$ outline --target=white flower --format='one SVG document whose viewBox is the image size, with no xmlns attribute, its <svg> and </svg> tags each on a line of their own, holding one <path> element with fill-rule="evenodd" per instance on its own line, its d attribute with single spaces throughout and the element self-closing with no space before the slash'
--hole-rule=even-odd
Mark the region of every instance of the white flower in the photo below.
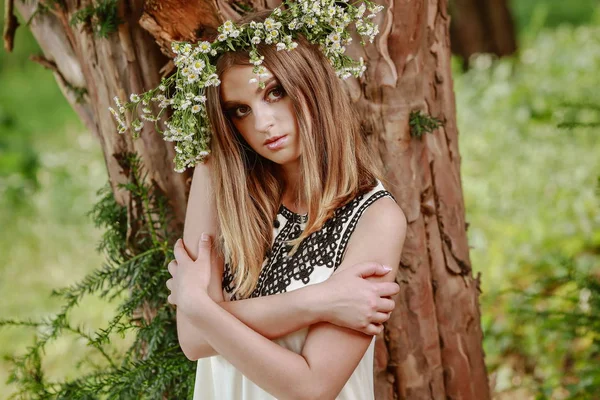
<svg viewBox="0 0 600 400">
<path fill-rule="evenodd" d="M 143 127 L 143 123 L 141 121 L 137 121 L 137 120 L 133 122 L 132 125 L 136 133 L 141 131 Z"/>
<path fill-rule="evenodd" d="M 152 113 L 152 112 L 149 108 L 145 107 L 141 110 L 145 113 L 148 114 Z"/>
<path fill-rule="evenodd" d="M 135 103 L 139 102 L 140 101 L 140 97 L 136 94 L 131 94 L 130 96 L 130 100 Z"/>
<path fill-rule="evenodd" d="M 223 30 L 226 32 L 230 32 L 233 31 L 234 27 L 234 25 L 232 21 L 231 20 L 227 20 L 222 26 L 223 26 Z"/>
<path fill-rule="evenodd" d="M 359 7 L 356 14 L 356 17 L 361 18 L 364 14 L 366 10 L 366 6 L 363 2 Z"/>
<path fill-rule="evenodd" d="M 230 37 L 235 38 L 237 38 L 239 36 L 240 32 L 240 30 L 235 30 L 230 33 Z"/>
<path fill-rule="evenodd" d="M 113 99 L 117 107 L 117 108 L 121 107 L 120 99 L 119 99 L 116 95 Z"/>
<path fill-rule="evenodd" d="M 271 18 L 267 18 L 264 23 L 264 25 L 265 29 L 270 30 L 274 29 L 275 25 L 275 21 Z"/>
<path fill-rule="evenodd" d="M 273 14 L 277 16 L 281 16 L 282 14 L 282 10 L 280 8 L 276 8 L 273 12 Z"/>
<path fill-rule="evenodd" d="M 153 122 L 157 121 L 157 118 L 155 116 L 147 114 L 142 114 L 141 117 L 144 120 L 148 121 Z"/>
<path fill-rule="evenodd" d="M 198 46 L 199 50 L 203 53 L 207 53 L 211 51 L 211 43 L 207 41 L 202 41 Z"/>
<path fill-rule="evenodd" d="M 190 68 L 186 67 L 181 70 L 182 75 L 187 77 L 191 72 Z"/>
<path fill-rule="evenodd" d="M 373 5 L 370 9 L 371 12 L 375 14 L 376 14 L 380 12 L 384 9 L 384 6 L 382 5 Z"/>
<path fill-rule="evenodd" d="M 332 32 L 328 37 L 331 41 L 335 43 L 339 43 L 341 39 L 341 36 L 336 32 Z"/>
<path fill-rule="evenodd" d="M 190 43 L 186 43 L 183 47 L 183 53 L 188 56 L 192 49 L 192 47 Z"/>
<path fill-rule="evenodd" d="M 217 55 L 217 51 L 214 49 L 213 48 L 210 52 L 211 57 L 212 56 L 216 56 Z"/>
<path fill-rule="evenodd" d="M 281 42 L 279 43 L 277 43 L 276 47 L 277 51 L 280 51 L 285 49 L 286 48 L 286 44 Z"/>
<path fill-rule="evenodd" d="M 193 63 L 192 68 L 197 72 L 201 72 L 204 68 L 206 64 L 205 63 L 203 60 L 197 60 Z"/>
<path fill-rule="evenodd" d="M 252 78 L 249 80 L 249 84 L 257 83 L 258 81 L 258 79 L 256 78 Z"/>
<path fill-rule="evenodd" d="M 160 86 L 159 84 L 159 90 L 164 92 L 166 90 L 166 86 L 161 84 Z"/>
<path fill-rule="evenodd" d="M 207 85 L 209 85 L 218 86 L 220 83 L 220 81 L 217 74 L 213 73 L 207 79 Z"/>
<path fill-rule="evenodd" d="M 194 97 L 194 101 L 202 103 L 206 102 L 207 99 L 206 96 L 201 95 L 203 96 L 198 96 Z"/>
<path fill-rule="evenodd" d="M 252 36 L 251 43 L 255 44 L 259 44 L 261 42 L 261 38 L 257 36 L 254 36 L 253 38 Z"/>
<path fill-rule="evenodd" d="M 200 112 L 201 110 L 201 106 L 197 104 L 193 105 L 191 109 L 193 114 Z"/>
<path fill-rule="evenodd" d="M 188 77 L 188 83 L 193 83 L 197 81 L 199 77 L 199 75 L 195 73 L 191 73 Z"/>
<path fill-rule="evenodd" d="M 210 153 L 207 151 L 200 151 L 198 155 L 201 157 L 204 157 L 209 155 Z"/>
<path fill-rule="evenodd" d="M 228 36 L 226 35 L 228 34 L 221 33 L 223 34 L 219 34 L 217 38 L 218 41 L 222 41 L 221 42 L 226 40 Z"/>
</svg>

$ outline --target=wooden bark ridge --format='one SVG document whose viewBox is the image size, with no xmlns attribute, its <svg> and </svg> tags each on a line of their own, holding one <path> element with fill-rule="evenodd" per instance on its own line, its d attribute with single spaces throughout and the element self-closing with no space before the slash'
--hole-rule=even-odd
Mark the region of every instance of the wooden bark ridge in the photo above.
<svg viewBox="0 0 600 400">
<path fill-rule="evenodd" d="M 376 342 L 375 378 L 377 399 L 489 399 L 489 392 L 483 352 L 478 301 L 479 281 L 473 277 L 469 257 L 461 182 L 454 98 L 450 66 L 449 20 L 446 0 L 388 0 L 381 2 L 387 9 L 378 16 L 381 32 L 374 44 L 349 48 L 351 56 L 364 56 L 369 66 L 365 80 L 348 82 L 348 89 L 363 117 L 369 142 L 385 170 L 390 189 L 407 216 L 409 227 L 397 281 L 402 285 L 396 308 L 384 334 Z M 117 184 L 125 179 L 120 157 L 129 150 L 139 152 L 151 178 L 169 199 L 176 216 L 173 229 L 182 229 L 190 174 L 173 173 L 173 150 L 147 122 L 138 141 L 119 134 L 108 110 L 114 96 L 124 98 L 130 93 L 140 93 L 158 85 L 161 75 L 172 69 L 170 43 L 174 40 L 199 40 L 227 19 L 234 18 L 245 9 L 258 9 L 277 5 L 277 1 L 175 0 L 125 0 L 117 3 L 121 22 L 116 33 L 100 39 L 89 24 L 71 26 L 68 21 L 76 10 L 93 4 L 90 0 L 49 2 L 50 13 L 34 17 L 31 28 L 45 55 L 37 60 L 53 70 L 62 91 L 91 132 L 98 138 L 102 147 L 111 183 L 118 202 L 128 206 L 131 221 L 135 220 L 137 208 L 126 192 L 118 189 Z M 409 113 L 419 109 L 443 121 L 444 126 L 419 139 L 410 136 Z M 15 3 L 24 18 L 29 19 L 38 3 Z M 153 310 L 146 310 L 146 317 L 151 318 Z"/>
</svg>

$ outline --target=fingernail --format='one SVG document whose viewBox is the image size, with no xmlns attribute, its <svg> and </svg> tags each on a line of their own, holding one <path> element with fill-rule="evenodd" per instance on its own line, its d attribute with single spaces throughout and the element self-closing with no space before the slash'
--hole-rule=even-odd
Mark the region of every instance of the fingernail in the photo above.
<svg viewBox="0 0 600 400">
<path fill-rule="evenodd" d="M 206 233 L 202 233 L 201 236 L 201 241 L 209 241 L 209 235 Z"/>
<path fill-rule="evenodd" d="M 391 271 L 392 269 L 392 267 L 384 265 L 383 268 L 383 269 L 387 271 Z"/>
</svg>

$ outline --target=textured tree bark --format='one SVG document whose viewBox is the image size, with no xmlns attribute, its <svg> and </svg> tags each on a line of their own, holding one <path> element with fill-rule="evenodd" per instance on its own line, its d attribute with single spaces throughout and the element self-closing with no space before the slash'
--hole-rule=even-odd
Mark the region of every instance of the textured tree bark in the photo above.
<svg viewBox="0 0 600 400">
<path fill-rule="evenodd" d="M 402 285 L 396 308 L 384 334 L 376 342 L 375 378 L 377 399 L 463 399 L 484 400 L 490 398 L 483 352 L 478 301 L 480 280 L 473 278 L 469 256 L 462 194 L 453 86 L 450 67 L 449 19 L 446 0 L 387 0 L 379 21 L 381 33 L 374 43 L 365 47 L 353 46 L 348 51 L 355 57 L 362 55 L 370 65 L 365 79 L 348 81 L 348 91 L 361 113 L 367 137 L 386 174 L 387 184 L 407 216 L 409 226 L 397 281 Z M 136 212 L 126 193 L 118 190 L 116 184 L 125 180 L 118 159 L 125 152 L 135 150 L 141 154 L 150 176 L 169 198 L 179 224 L 184 220 L 188 174 L 173 173 L 173 148 L 146 124 L 139 140 L 133 140 L 127 135 L 119 135 L 107 108 L 116 94 L 123 99 L 128 93 L 139 93 L 158 85 L 161 71 L 169 72 L 170 42 L 174 40 L 197 40 L 214 29 L 224 19 L 237 17 L 241 4 L 257 9 L 276 6 L 277 1 L 177 0 L 153 1 L 127 0 L 120 3 L 120 16 L 126 21 L 109 39 L 97 39 L 89 27 L 79 29 L 69 26 L 68 19 L 75 10 L 75 2 L 66 2 L 64 8 L 34 20 L 32 30 L 44 52 L 47 65 L 53 65 L 61 89 L 87 126 L 100 141 L 117 201 L 128 206 L 133 220 Z M 410 136 L 409 115 L 412 110 L 421 110 L 442 120 L 444 126 L 420 139 Z M 18 2 L 17 7 L 25 19 L 30 16 L 34 5 Z M 85 88 L 87 92 L 82 102 L 78 103 L 71 87 Z M 90 4 L 90 0 L 83 0 L 80 7 Z M 147 310 L 147 318 L 151 318 L 152 310 Z"/>
<path fill-rule="evenodd" d="M 452 51 L 463 58 L 463 66 L 468 67 L 470 57 L 477 53 L 491 53 L 501 57 L 513 54 L 517 48 L 514 24 L 507 0 L 450 0 L 450 13 L 452 17 L 450 28 Z"/>
</svg>

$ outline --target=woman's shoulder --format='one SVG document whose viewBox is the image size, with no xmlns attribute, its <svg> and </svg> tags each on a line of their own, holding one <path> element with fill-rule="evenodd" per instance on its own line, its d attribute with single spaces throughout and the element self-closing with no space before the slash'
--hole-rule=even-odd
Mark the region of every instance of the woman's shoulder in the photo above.
<svg viewBox="0 0 600 400">
<path fill-rule="evenodd" d="M 336 268 L 349 250 L 354 255 L 371 252 L 374 245 L 385 247 L 385 243 L 393 243 L 394 250 L 399 243 L 403 242 L 407 226 L 407 221 L 404 213 L 392 194 L 386 190 L 382 183 L 378 182 L 373 188 L 358 196 L 353 210 L 345 216 L 347 226 L 341 240 L 340 252 L 341 256 Z"/>
<path fill-rule="evenodd" d="M 391 192 L 387 190 L 383 183 L 378 179 L 373 187 L 364 191 L 343 207 L 338 209 L 337 216 L 341 221 L 345 221 L 348 227 L 346 231 L 346 236 L 349 236 L 358 226 L 383 225 L 392 226 L 405 225 L 406 219 L 404 214 Z"/>
<path fill-rule="evenodd" d="M 338 215 L 344 215 L 353 214 L 357 212 L 360 214 L 373 205 L 371 204 L 378 203 L 378 199 L 389 198 L 382 203 L 387 204 L 386 208 L 392 207 L 397 202 L 391 192 L 387 190 L 383 183 L 378 178 L 370 187 L 365 189 L 357 195 L 354 199 L 338 209 Z M 377 208 L 381 208 L 379 205 Z"/>
</svg>

